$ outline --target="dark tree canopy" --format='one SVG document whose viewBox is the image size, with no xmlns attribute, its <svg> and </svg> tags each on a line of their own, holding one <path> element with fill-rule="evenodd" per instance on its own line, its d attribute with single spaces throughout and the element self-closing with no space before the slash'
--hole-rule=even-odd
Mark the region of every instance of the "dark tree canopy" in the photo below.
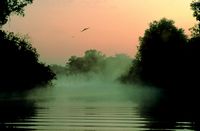
<svg viewBox="0 0 200 131">
<path fill-rule="evenodd" d="M 27 39 L 27 38 L 16 35 L 13 33 L 6 32 L 1 29 L 0 30 L 0 62 L 1 60 L 0 69 L 0 81 L 1 85 L 0 89 L 13 90 L 26 89 L 34 87 L 37 85 L 46 84 L 50 82 L 50 80 L 54 79 L 55 75 L 50 68 L 50 67 L 42 63 L 40 63 L 38 59 L 39 55 L 36 50 Z M 24 15 L 24 7 L 29 4 L 30 4 L 34 1 L 32 0 L 0 0 L 0 29 L 7 22 L 10 15 L 15 14 L 20 15 Z"/>
<path fill-rule="evenodd" d="M 33 0 L 0 0 L 0 27 L 5 24 L 8 20 L 8 19 L 11 14 L 24 15 L 24 7 L 33 2 Z"/>
<path fill-rule="evenodd" d="M 70 57 L 67 63 L 66 64 L 67 70 L 68 68 L 69 73 L 86 73 L 91 71 L 98 72 L 101 68 L 102 64 L 101 64 L 105 57 L 105 55 L 101 53 L 103 52 L 101 52 L 93 49 L 91 50 L 87 50 L 85 53 L 83 57 L 78 57 L 74 56 Z"/>
<path fill-rule="evenodd" d="M 191 7 L 194 12 L 193 15 L 196 19 L 198 21 L 200 21 L 200 0 L 193 0 L 192 4 L 191 2 Z"/>
<path fill-rule="evenodd" d="M 186 44 L 187 42 L 187 38 L 185 34 L 184 33 L 183 29 L 179 29 L 174 26 L 174 21 L 170 20 L 164 18 L 159 21 L 155 21 L 149 24 L 150 28 L 145 31 L 145 32 L 144 36 L 139 39 L 140 41 L 136 58 L 133 62 L 133 66 L 129 72 L 128 78 L 134 80 L 138 79 L 148 84 L 154 85 L 157 86 L 164 86 L 162 85 L 168 86 L 173 83 L 174 84 L 178 81 L 180 73 L 182 72 L 182 64 L 181 64 L 183 60 L 182 57 L 184 53 Z"/>
<path fill-rule="evenodd" d="M 49 67 L 44 64 L 39 62 L 38 58 L 39 56 L 35 48 L 34 49 L 26 38 L 25 38 L 14 35 L 14 33 L 7 33 L 4 31 L 0 31 L 0 62 L 1 60 L 0 69 L 0 77 L 1 89 L 16 89 L 25 89 L 33 87 L 37 85 L 46 84 L 51 80 L 55 78 L 55 74 L 51 71 Z"/>
<path fill-rule="evenodd" d="M 195 26 L 190 29 L 192 36 L 193 37 L 200 37 L 200 0 L 193 0 L 190 6 L 191 6 L 191 8 L 193 11 L 193 15 L 196 19 L 198 22 Z"/>
<path fill-rule="evenodd" d="M 76 56 L 71 56 L 66 63 L 66 71 L 63 70 L 67 76 L 72 75 L 76 75 L 85 76 L 83 77 L 88 79 L 87 80 L 101 79 L 101 80 L 118 81 L 121 76 L 121 75 L 126 74 L 129 69 L 130 68 L 132 59 L 128 56 L 124 54 L 117 54 L 114 56 L 107 56 L 105 55 L 101 52 L 97 50 L 93 49 L 85 51 L 84 55 L 80 57 Z M 57 70 L 56 68 L 51 68 Z M 64 73 L 60 73 L 58 75 L 62 74 Z M 59 71 L 61 69 L 60 67 Z"/>
</svg>

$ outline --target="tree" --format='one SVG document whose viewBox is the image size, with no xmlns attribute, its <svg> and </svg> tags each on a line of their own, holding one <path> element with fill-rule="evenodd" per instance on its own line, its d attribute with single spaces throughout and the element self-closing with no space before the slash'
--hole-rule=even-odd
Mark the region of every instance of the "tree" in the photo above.
<svg viewBox="0 0 200 131">
<path fill-rule="evenodd" d="M 105 56 L 102 52 L 92 49 L 94 50 L 87 50 L 84 55 L 83 57 L 78 57 L 74 56 L 70 57 L 67 63 L 66 64 L 67 70 L 68 68 L 69 73 L 82 73 L 93 72 L 97 72 L 101 70 L 103 65 L 104 64 L 102 64 L 105 57 Z"/>
<path fill-rule="evenodd" d="M 193 0 L 191 4 L 191 8 L 194 12 L 193 11 L 193 16 L 195 17 L 198 22 L 195 26 L 191 28 L 192 37 L 189 39 L 188 44 L 188 54 L 187 58 L 190 64 L 188 64 L 188 68 L 190 68 L 190 71 L 187 72 L 188 77 L 189 75 L 190 86 L 194 86 L 195 87 L 199 82 L 199 78 L 197 77 L 200 73 L 200 68 L 199 70 L 200 64 L 200 60 L 199 62 L 200 54 L 200 22 L 200 0 Z"/>
<path fill-rule="evenodd" d="M 13 14 L 22 15 L 24 15 L 24 7 L 33 2 L 33 0 L 0 0 L 0 27 L 5 24 L 8 20 L 9 16 Z"/>
<path fill-rule="evenodd" d="M 24 15 L 24 7 L 29 4 L 31 4 L 33 0 L 1 0 L 0 3 L 0 62 L 1 60 L 0 69 L 0 77 L 1 89 L 4 89 L 9 90 L 7 89 L 15 90 L 31 88 L 36 86 L 37 85 L 46 84 L 50 82 L 50 80 L 54 79 L 55 75 L 48 65 L 46 65 L 38 61 L 39 55 L 34 47 L 33 49 L 31 44 L 26 37 L 23 37 L 15 34 L 11 32 L 11 33 L 3 31 L 1 28 L 7 22 L 10 15 L 15 14 L 20 15 Z"/>
<path fill-rule="evenodd" d="M 200 0 L 193 0 L 190 6 L 191 6 L 191 8 L 193 11 L 193 15 L 196 19 L 198 22 L 195 26 L 190 29 L 191 31 L 192 37 L 200 37 Z"/>
<path fill-rule="evenodd" d="M 194 27 L 193 27 L 189 29 L 191 33 L 192 38 L 196 37 L 200 37 L 200 23 L 196 24 L 195 23 Z"/>
<path fill-rule="evenodd" d="M 0 62 L 1 60 L 0 69 L 0 77 L 1 89 L 24 89 L 31 88 L 37 85 L 46 84 L 51 80 L 55 78 L 55 75 L 49 67 L 42 63 L 40 63 L 38 59 L 39 55 L 36 50 L 37 49 L 33 48 L 27 38 L 18 36 L 13 33 L 8 33 L 4 31 L 0 30 Z"/>
<path fill-rule="evenodd" d="M 149 24 L 150 28 L 145 31 L 144 37 L 140 37 L 139 41 L 140 41 L 137 54 L 135 60 L 133 61 L 133 65 L 130 71 L 129 70 L 128 78 L 132 79 L 133 80 L 138 79 L 144 82 L 144 83 L 156 86 L 163 86 L 170 87 L 169 85 L 177 83 L 177 82 L 182 79 L 180 77 L 182 72 L 183 67 L 182 65 L 184 52 L 186 47 L 187 39 L 186 35 L 184 33 L 183 29 L 179 29 L 174 26 L 174 21 L 163 18 L 159 21 L 155 21 Z M 134 77 L 135 78 L 130 78 L 130 77 Z"/>
<path fill-rule="evenodd" d="M 200 21 L 200 0 L 193 0 L 191 4 L 191 8 L 194 12 L 193 11 L 193 16 L 196 17 L 197 22 L 198 21 Z"/>
<path fill-rule="evenodd" d="M 77 74 L 76 73 L 86 72 L 86 71 L 85 67 L 86 69 L 85 64 L 86 63 L 83 58 L 74 56 L 71 56 L 66 64 L 67 70 L 68 68 L 68 73 L 72 74 L 73 73 Z"/>
</svg>

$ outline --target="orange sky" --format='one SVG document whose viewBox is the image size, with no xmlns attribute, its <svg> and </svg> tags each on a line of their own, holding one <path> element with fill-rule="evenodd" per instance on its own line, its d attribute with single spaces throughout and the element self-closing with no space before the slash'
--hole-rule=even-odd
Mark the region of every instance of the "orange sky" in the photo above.
<svg viewBox="0 0 200 131">
<path fill-rule="evenodd" d="M 108 55 L 113 55 L 117 53 L 125 53 L 132 57 L 133 57 L 136 52 L 136 47 L 138 43 L 138 38 L 144 34 L 144 30 L 148 28 L 148 23 L 154 20 L 158 20 L 164 17 L 175 20 L 177 26 L 185 29 L 186 33 L 188 33 L 188 29 L 194 25 L 195 21 L 192 15 L 192 11 L 190 9 L 190 4 L 191 0 L 34 0 L 33 4 L 28 6 L 25 11 L 25 18 L 16 16 L 11 17 L 11 21 L 4 27 L 7 30 L 15 32 L 19 32 L 22 34 L 28 34 L 34 47 L 36 47 L 40 55 L 40 59 L 44 62 L 51 63 L 64 64 L 69 57 L 73 55 L 83 55 L 84 50 L 93 49 L 97 49 Z M 90 29 L 81 33 L 80 30 L 86 27 L 90 27 Z"/>
</svg>

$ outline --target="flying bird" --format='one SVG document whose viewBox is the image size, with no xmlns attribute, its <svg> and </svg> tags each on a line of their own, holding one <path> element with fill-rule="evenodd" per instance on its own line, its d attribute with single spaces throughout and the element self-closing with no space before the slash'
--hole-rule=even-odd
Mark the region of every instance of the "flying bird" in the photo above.
<svg viewBox="0 0 200 131">
<path fill-rule="evenodd" d="M 81 30 L 81 32 L 83 32 L 91 28 L 88 27 Z"/>
</svg>

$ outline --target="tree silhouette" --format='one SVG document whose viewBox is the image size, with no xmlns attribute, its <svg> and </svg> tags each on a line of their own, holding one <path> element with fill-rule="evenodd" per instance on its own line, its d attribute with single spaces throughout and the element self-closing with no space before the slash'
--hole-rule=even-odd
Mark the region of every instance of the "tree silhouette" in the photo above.
<svg viewBox="0 0 200 131">
<path fill-rule="evenodd" d="M 114 56 L 110 56 L 108 57 L 106 56 L 101 52 L 94 49 L 93 49 L 85 51 L 84 56 L 80 57 L 75 56 L 71 56 L 68 60 L 66 64 L 66 71 L 64 71 L 67 75 L 71 75 L 76 74 L 74 75 L 80 74 L 81 76 L 83 75 L 88 80 L 91 78 L 97 78 L 103 80 L 115 81 L 119 81 L 122 74 L 126 74 L 130 68 L 132 59 L 128 56 L 124 54 L 117 54 Z M 63 73 L 58 73 L 61 74 Z"/>
<path fill-rule="evenodd" d="M 0 3 L 0 27 L 5 24 L 8 20 L 8 19 L 11 14 L 24 15 L 24 7 L 27 5 L 32 3 L 34 1 L 32 0 L 1 0 Z"/>
<path fill-rule="evenodd" d="M 193 15 L 196 19 L 199 22 L 191 29 L 192 33 L 192 36 L 188 41 L 187 58 L 186 56 L 187 61 L 188 61 L 186 65 L 187 65 L 188 69 L 191 69 L 186 71 L 187 75 L 187 76 L 191 76 L 187 78 L 190 83 L 188 83 L 189 86 L 194 87 L 199 84 L 199 78 L 197 77 L 200 73 L 200 59 L 199 61 L 200 55 L 200 22 L 200 1 L 198 0 L 193 0 L 193 2 L 191 4 L 191 8 L 194 12 Z M 198 89 L 197 87 L 196 89 Z"/>
<path fill-rule="evenodd" d="M 101 70 L 103 65 L 102 64 L 105 57 L 106 56 L 99 51 L 92 49 L 94 50 L 87 50 L 84 55 L 83 57 L 78 57 L 74 56 L 70 57 L 67 63 L 66 64 L 67 69 L 69 73 L 85 73 L 93 71 L 93 72 L 97 72 Z"/>
<path fill-rule="evenodd" d="M 190 29 L 192 34 L 192 37 L 200 37 L 200 0 L 193 0 L 193 1 L 190 6 L 191 6 L 191 8 L 193 11 L 193 15 L 196 19 L 198 22 L 195 26 Z"/>
<path fill-rule="evenodd" d="M 137 79 L 141 80 L 147 84 L 153 85 L 156 86 L 166 86 L 166 88 L 172 87 L 169 85 L 176 84 L 180 79 L 181 81 L 180 75 L 182 72 L 182 64 L 185 47 L 187 42 L 187 38 L 185 34 L 184 33 L 183 29 L 179 29 L 174 26 L 174 21 L 170 20 L 164 18 L 159 21 L 155 21 L 151 23 L 149 29 L 146 30 L 144 36 L 139 39 L 140 41 L 136 58 L 133 62 L 133 66 L 129 72 L 128 78 L 133 79 L 131 80 Z M 129 78 L 131 77 L 136 77 L 134 78 Z"/>
<path fill-rule="evenodd" d="M 0 62 L 1 60 L 0 69 L 0 81 L 1 85 L 0 89 L 13 90 L 25 89 L 34 87 L 37 85 L 45 84 L 49 83 L 49 81 L 55 78 L 55 74 L 52 71 L 48 65 L 47 67 L 44 63 L 40 63 L 38 59 L 39 58 L 39 54 L 37 53 L 36 49 L 32 47 L 31 43 L 28 40 L 28 39 L 19 35 L 16 35 L 13 33 L 6 32 L 1 29 L 0 30 Z M 31 4 L 33 0 L 1 0 L 0 3 L 0 29 L 7 22 L 9 17 L 11 14 L 24 15 L 24 8 L 27 4 Z"/>
<path fill-rule="evenodd" d="M 193 16 L 197 19 L 195 20 L 200 21 L 200 0 L 193 0 L 191 4 L 191 9 L 194 11 Z"/>
<path fill-rule="evenodd" d="M 15 88 L 20 89 L 24 89 L 33 87 L 37 85 L 44 84 L 48 83 L 51 79 L 55 78 L 55 74 L 51 71 L 49 67 L 42 63 L 40 63 L 38 59 L 39 55 L 36 50 L 37 49 L 33 48 L 26 38 L 15 36 L 14 33 L 7 33 L 3 31 L 0 31 L 0 58 L 1 62 L 0 67 L 0 73 L 1 71 L 0 78 L 1 88 L 6 89 L 11 89 Z"/>
</svg>

